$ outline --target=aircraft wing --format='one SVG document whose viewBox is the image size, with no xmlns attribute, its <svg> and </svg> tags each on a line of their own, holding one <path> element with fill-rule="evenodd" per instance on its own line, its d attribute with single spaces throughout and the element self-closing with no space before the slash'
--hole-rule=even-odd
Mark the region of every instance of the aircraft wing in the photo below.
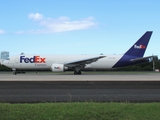
<svg viewBox="0 0 160 120">
<path fill-rule="evenodd" d="M 148 60 L 149 58 L 153 58 L 155 56 L 148 56 L 146 57 L 145 57 L 133 59 L 129 60 L 132 62 L 136 62 L 139 61 Z"/>
<path fill-rule="evenodd" d="M 85 59 L 80 60 L 67 63 L 63 64 L 68 67 L 73 67 L 71 68 L 76 67 L 85 67 L 86 64 L 92 64 L 90 63 L 95 62 L 102 58 L 107 57 L 105 56 L 99 56 L 97 57 Z"/>
</svg>

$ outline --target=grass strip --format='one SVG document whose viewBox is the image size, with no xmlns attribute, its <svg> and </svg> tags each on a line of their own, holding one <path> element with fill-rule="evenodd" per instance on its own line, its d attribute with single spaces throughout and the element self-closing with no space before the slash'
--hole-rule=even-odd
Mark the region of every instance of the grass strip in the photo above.
<svg viewBox="0 0 160 120">
<path fill-rule="evenodd" d="M 22 104 L 18 104 L 0 103 L 0 120 L 159 120 L 160 118 L 160 103 L 108 103 L 88 102 L 75 102 L 73 103 L 46 103 L 26 104 L 28 103 Z"/>
</svg>

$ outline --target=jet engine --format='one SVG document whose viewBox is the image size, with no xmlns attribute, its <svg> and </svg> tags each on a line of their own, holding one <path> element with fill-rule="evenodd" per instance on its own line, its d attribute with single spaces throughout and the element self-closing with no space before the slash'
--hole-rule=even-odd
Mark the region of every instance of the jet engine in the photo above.
<svg viewBox="0 0 160 120">
<path fill-rule="evenodd" d="M 52 64 L 51 69 L 53 72 L 63 72 L 68 69 L 68 68 L 63 65 L 65 64 Z"/>
</svg>

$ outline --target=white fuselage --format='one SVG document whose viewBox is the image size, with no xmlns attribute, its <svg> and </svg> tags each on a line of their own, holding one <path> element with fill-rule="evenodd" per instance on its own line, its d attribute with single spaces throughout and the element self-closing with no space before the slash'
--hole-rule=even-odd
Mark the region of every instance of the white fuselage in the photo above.
<svg viewBox="0 0 160 120">
<path fill-rule="evenodd" d="M 5 60 L 3 63 L 4 65 L 13 69 L 17 69 L 32 70 L 50 70 L 53 63 L 54 64 L 64 64 L 68 63 L 85 59 L 92 58 L 97 56 L 99 55 L 21 55 L 19 56 L 14 56 L 9 59 L 10 60 Z M 107 69 L 111 68 L 120 60 L 123 55 L 103 55 L 107 57 L 102 58 L 97 61 L 87 65 L 86 66 L 85 68 L 94 69 Z M 33 60 L 34 56 L 37 56 L 37 58 L 36 62 Z"/>
</svg>

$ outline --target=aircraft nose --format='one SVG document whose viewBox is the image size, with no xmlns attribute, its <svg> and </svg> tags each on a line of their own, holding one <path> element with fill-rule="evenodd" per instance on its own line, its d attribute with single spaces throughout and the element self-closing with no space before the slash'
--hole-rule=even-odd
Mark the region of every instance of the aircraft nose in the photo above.
<svg viewBox="0 0 160 120">
<path fill-rule="evenodd" d="M 3 65 L 3 61 L 1 59 L 0 61 L 0 65 Z"/>
<path fill-rule="evenodd" d="M 6 61 L 5 63 L 5 60 L 2 60 L 1 63 L 1 65 L 5 65 Z"/>
</svg>

